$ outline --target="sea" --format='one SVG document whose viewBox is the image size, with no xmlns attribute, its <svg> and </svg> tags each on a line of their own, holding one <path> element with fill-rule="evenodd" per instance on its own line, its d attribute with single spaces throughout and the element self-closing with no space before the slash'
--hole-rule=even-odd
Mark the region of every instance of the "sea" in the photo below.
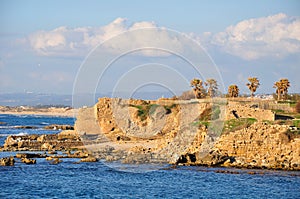
<svg viewBox="0 0 300 199">
<path fill-rule="evenodd" d="M 50 164 L 44 159 L 37 159 L 37 164 L 31 165 L 26 165 L 17 161 L 14 166 L 5 167 L 0 165 L 0 198 L 117 198 L 232 198 L 289 198 L 293 199 L 300 198 L 300 172 L 292 171 L 259 170 L 251 169 L 217 168 L 219 167 L 180 166 L 144 164 L 138 165 L 128 165 L 116 162 L 112 163 L 108 163 L 104 161 L 89 163 L 78 163 L 78 159 L 65 159 L 60 164 L 54 165 Z M 56 130 L 43 130 L 44 126 L 52 124 L 66 124 L 73 125 L 75 121 L 74 118 L 46 116 L 26 115 L 6 115 L 2 114 L 0 118 L 0 144 L 2 145 L 8 135 L 41 134 L 60 133 Z M 15 152 L 0 152 L 0 157 L 6 157 L 11 155 L 15 155 Z M 16 129 L 15 126 L 33 126 L 37 129 Z"/>
</svg>

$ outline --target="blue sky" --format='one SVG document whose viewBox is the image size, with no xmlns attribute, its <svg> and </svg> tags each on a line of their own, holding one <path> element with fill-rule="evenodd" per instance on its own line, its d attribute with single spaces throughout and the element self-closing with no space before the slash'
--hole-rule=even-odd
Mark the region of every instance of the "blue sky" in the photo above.
<svg viewBox="0 0 300 199">
<path fill-rule="evenodd" d="M 188 35 L 201 44 L 207 51 L 219 69 L 225 86 L 235 83 L 239 85 L 243 93 L 248 93 L 245 84 L 248 76 L 256 76 L 260 79 L 262 84 L 258 92 L 274 93 L 273 83 L 282 77 L 289 78 L 292 86 L 289 92 L 300 92 L 300 81 L 297 75 L 300 71 L 299 67 L 300 59 L 300 35 L 299 31 L 300 1 L 295 0 L 279 1 L 229 1 L 214 0 L 210 1 L 73 1 L 69 0 L 59 1 L 29 1 L 1 0 L 0 5 L 0 93 L 22 92 L 63 93 L 71 94 L 73 90 L 73 83 L 80 66 L 92 48 L 118 32 L 128 30 L 136 26 L 142 27 L 146 26 L 170 28 Z M 191 78 L 194 73 L 190 72 L 185 78 Z M 83 40 L 84 35 L 88 35 L 88 40 Z M 144 57 L 144 61 L 149 61 L 149 57 Z M 109 91 L 111 87 L 107 86 L 105 91 Z M 136 60 L 142 57 L 135 56 Z M 180 89 L 189 88 L 185 86 Z"/>
</svg>

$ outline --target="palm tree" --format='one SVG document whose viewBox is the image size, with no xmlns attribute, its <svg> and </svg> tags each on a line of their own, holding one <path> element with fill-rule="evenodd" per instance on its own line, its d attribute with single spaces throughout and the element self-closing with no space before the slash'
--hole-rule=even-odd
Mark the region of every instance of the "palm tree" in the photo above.
<svg viewBox="0 0 300 199">
<path fill-rule="evenodd" d="M 290 88 L 290 83 L 288 79 L 284 78 L 286 79 L 282 79 L 280 80 L 282 83 L 283 97 L 285 100 L 287 98 L 288 90 L 289 86 Z"/>
<path fill-rule="evenodd" d="M 256 91 L 260 84 L 258 79 L 255 77 L 249 77 L 248 80 L 250 83 L 247 83 L 246 85 L 249 89 L 251 93 L 251 97 L 253 97 L 255 92 L 256 92 Z"/>
<path fill-rule="evenodd" d="M 196 99 L 199 99 L 205 97 L 205 90 L 203 86 L 203 81 L 195 78 L 190 82 L 191 87 L 193 87 L 194 94 Z"/>
<path fill-rule="evenodd" d="M 216 80 L 214 79 L 207 79 L 205 83 L 206 86 L 208 86 L 207 93 L 209 97 L 213 97 L 216 96 L 217 91 L 218 89 L 218 85 Z"/>
<path fill-rule="evenodd" d="M 238 97 L 239 93 L 239 89 L 237 85 L 233 84 L 232 86 L 231 84 L 228 88 L 228 96 L 231 97 Z"/>
<path fill-rule="evenodd" d="M 287 99 L 286 98 L 288 91 L 289 86 L 290 88 L 290 83 L 288 79 L 284 78 L 282 79 L 281 79 L 277 82 L 275 82 L 273 87 L 276 88 L 277 100 L 283 99 Z"/>
<path fill-rule="evenodd" d="M 280 100 L 282 92 L 281 94 L 282 90 L 281 89 L 281 84 L 278 80 L 278 82 L 275 82 L 273 88 L 276 88 L 277 100 Z"/>
</svg>

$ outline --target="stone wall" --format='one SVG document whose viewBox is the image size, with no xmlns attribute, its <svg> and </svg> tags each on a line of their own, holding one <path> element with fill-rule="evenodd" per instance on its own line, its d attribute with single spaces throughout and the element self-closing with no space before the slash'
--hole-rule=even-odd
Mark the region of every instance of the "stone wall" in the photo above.
<svg viewBox="0 0 300 199">
<path fill-rule="evenodd" d="M 275 120 L 275 113 L 270 110 L 260 109 L 255 105 L 248 104 L 242 104 L 239 102 L 237 102 L 229 101 L 227 108 L 227 111 L 226 120 L 238 118 L 254 118 L 258 120 L 258 121 L 262 121 L 266 120 L 273 121 Z"/>
<path fill-rule="evenodd" d="M 257 122 L 250 127 L 223 135 L 220 138 L 219 142 L 214 146 L 222 153 L 235 158 L 235 161 L 232 165 L 243 167 L 271 168 L 276 169 L 293 169 L 300 170 L 300 138 L 293 138 L 288 132 L 290 126 L 282 125 L 272 125 L 262 122 Z"/>
</svg>

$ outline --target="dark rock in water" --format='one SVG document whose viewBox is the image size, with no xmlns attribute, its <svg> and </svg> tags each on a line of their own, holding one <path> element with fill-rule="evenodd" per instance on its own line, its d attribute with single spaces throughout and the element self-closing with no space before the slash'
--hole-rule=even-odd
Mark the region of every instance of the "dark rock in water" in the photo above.
<svg viewBox="0 0 300 199">
<path fill-rule="evenodd" d="M 74 127 L 70 125 L 61 125 L 54 124 L 46 126 L 45 125 L 44 129 L 49 130 L 74 130 Z"/>
<path fill-rule="evenodd" d="M 222 164 L 227 160 L 231 158 L 227 155 L 224 155 L 217 151 L 210 151 L 207 155 L 206 153 L 203 157 L 200 153 L 192 154 L 188 153 L 184 155 L 181 155 L 181 156 L 176 163 L 176 164 L 183 165 L 195 165 L 214 166 L 218 166 Z"/>
<path fill-rule="evenodd" d="M 68 152 L 67 157 L 72 158 L 85 158 L 89 157 L 88 153 L 81 151 L 77 151 L 73 154 L 69 153 Z"/>
<path fill-rule="evenodd" d="M 21 162 L 22 162 L 26 164 L 36 164 L 36 160 L 35 159 L 23 158 L 22 157 Z"/>
<path fill-rule="evenodd" d="M 50 159 L 50 164 L 58 164 L 62 162 L 63 161 L 58 158 L 58 157 L 54 157 L 51 161 Z"/>
<path fill-rule="evenodd" d="M 45 154 L 41 154 L 37 153 L 38 154 L 32 153 L 17 153 L 15 157 L 20 159 L 25 158 L 29 158 L 27 159 L 32 158 L 44 158 L 48 155 Z"/>
<path fill-rule="evenodd" d="M 14 166 L 15 161 L 13 156 L 9 156 L 11 157 L 5 157 L 0 159 L 0 165 L 3 166 Z"/>
<path fill-rule="evenodd" d="M 36 129 L 39 127 L 33 126 L 17 126 L 14 128 L 19 129 Z"/>
<path fill-rule="evenodd" d="M 217 166 L 222 164 L 227 160 L 229 159 L 228 155 L 224 155 L 217 151 L 213 151 L 209 152 L 206 156 L 202 157 L 197 157 L 197 161 L 196 161 L 198 164 L 210 166 Z"/>
<path fill-rule="evenodd" d="M 48 154 L 57 154 L 57 152 L 55 151 L 48 151 Z"/>
<path fill-rule="evenodd" d="M 84 158 L 79 161 L 83 162 L 97 162 L 97 159 L 95 157 L 89 156 L 86 158 Z"/>
</svg>

